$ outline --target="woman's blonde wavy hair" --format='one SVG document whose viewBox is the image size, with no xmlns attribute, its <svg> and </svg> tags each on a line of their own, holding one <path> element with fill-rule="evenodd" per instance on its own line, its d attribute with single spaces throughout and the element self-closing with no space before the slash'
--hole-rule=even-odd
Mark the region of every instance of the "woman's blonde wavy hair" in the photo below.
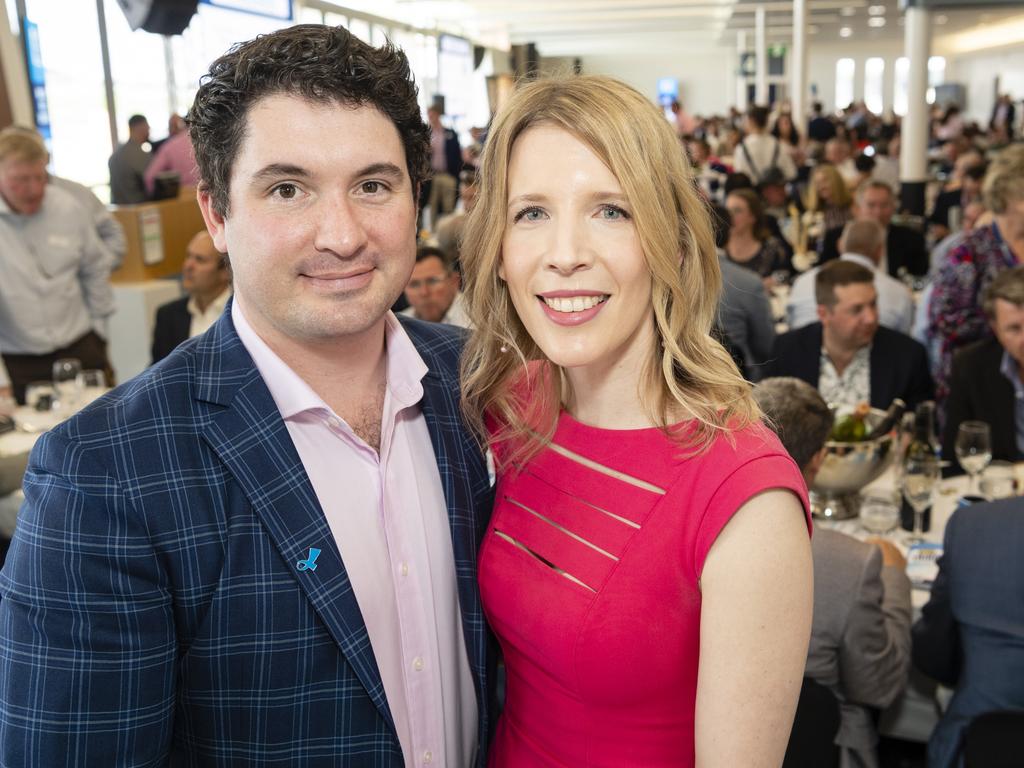
<svg viewBox="0 0 1024 768">
<path fill-rule="evenodd" d="M 806 208 L 811 211 L 820 211 L 830 206 L 837 208 L 846 208 L 852 205 L 853 197 L 841 174 L 835 166 L 827 163 L 822 163 L 814 168 L 808 185 L 806 201 Z M 831 195 L 831 202 L 827 202 L 817 193 L 817 179 L 821 176 L 827 177 Z"/>
<path fill-rule="evenodd" d="M 655 106 L 635 90 L 614 79 L 600 76 L 570 76 L 536 80 L 520 86 L 493 122 L 482 157 L 477 202 L 467 222 L 461 251 L 468 311 L 475 328 L 462 357 L 462 409 L 479 436 L 486 441 L 485 415 L 503 426 L 493 440 L 515 439 L 520 446 L 514 460 L 524 461 L 551 440 L 560 407 L 571 395 L 565 371 L 549 362 L 520 321 L 503 280 L 498 275 L 507 218 L 509 161 L 515 140 L 526 130 L 540 124 L 561 127 L 588 146 L 616 176 L 627 200 L 652 279 L 652 317 L 658 341 L 638 381 L 642 400 L 654 423 L 666 430 L 682 415 L 693 427 L 671 433 L 696 454 L 704 450 L 719 433 L 744 427 L 761 416 L 748 386 L 725 349 L 710 335 L 721 288 L 721 275 L 707 205 L 698 194 L 682 147 L 667 120 Z M 525 387 L 517 386 L 535 361 L 543 361 L 527 401 Z"/>
</svg>

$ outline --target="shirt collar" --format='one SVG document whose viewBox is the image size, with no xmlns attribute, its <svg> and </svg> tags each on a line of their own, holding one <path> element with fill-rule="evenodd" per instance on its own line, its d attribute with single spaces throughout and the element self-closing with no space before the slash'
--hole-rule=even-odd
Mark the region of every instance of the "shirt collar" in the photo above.
<svg viewBox="0 0 1024 768">
<path fill-rule="evenodd" d="M 850 252 L 845 252 L 840 255 L 841 260 L 844 260 L 856 263 L 866 267 L 872 270 L 872 272 L 876 271 L 877 265 L 869 258 L 861 254 Z"/>
<path fill-rule="evenodd" d="M 334 412 L 311 387 L 273 351 L 251 327 L 245 317 L 238 301 L 233 301 L 231 309 L 231 317 L 241 341 L 251 356 L 267 386 L 282 416 L 286 420 L 306 411 Z M 388 390 L 395 404 L 401 408 L 408 407 L 419 402 L 423 397 L 422 379 L 428 371 L 427 366 L 392 311 L 388 311 L 385 318 L 386 376 Z"/>
<path fill-rule="evenodd" d="M 208 306 L 205 312 L 200 310 L 194 297 L 190 297 L 187 303 L 187 310 L 191 316 L 200 316 L 213 314 L 218 317 L 223 311 L 232 294 L 232 289 L 228 285 Z"/>
<path fill-rule="evenodd" d="M 1000 365 L 1000 372 L 1004 377 L 1008 379 L 1013 386 L 1016 393 L 1021 393 L 1024 389 L 1024 383 L 1021 379 L 1018 365 L 1014 359 L 1010 356 L 1009 352 L 1004 349 Z"/>
</svg>

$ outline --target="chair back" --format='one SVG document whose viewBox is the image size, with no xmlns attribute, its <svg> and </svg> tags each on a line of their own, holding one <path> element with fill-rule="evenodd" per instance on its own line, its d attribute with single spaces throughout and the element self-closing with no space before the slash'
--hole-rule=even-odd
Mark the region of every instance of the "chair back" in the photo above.
<svg viewBox="0 0 1024 768">
<path fill-rule="evenodd" d="M 805 676 L 803 682 L 789 742 L 782 768 L 804 768 L 809 765 L 818 768 L 839 768 L 839 747 L 833 742 L 840 726 L 840 714 L 839 701 L 830 689 Z"/>
<path fill-rule="evenodd" d="M 1002 710 L 984 713 L 974 718 L 967 727 L 964 737 L 963 750 L 965 768 L 1018 768 L 1024 759 L 1024 710 Z"/>
</svg>

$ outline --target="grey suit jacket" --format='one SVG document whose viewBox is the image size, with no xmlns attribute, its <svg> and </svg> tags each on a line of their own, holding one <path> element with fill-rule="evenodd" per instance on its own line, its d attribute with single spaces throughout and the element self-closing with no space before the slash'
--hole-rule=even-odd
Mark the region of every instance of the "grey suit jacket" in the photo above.
<svg viewBox="0 0 1024 768">
<path fill-rule="evenodd" d="M 880 548 L 834 531 L 816 527 L 812 540 L 814 575 L 814 616 L 805 674 L 831 689 L 841 701 L 841 724 L 836 743 L 840 745 L 842 766 L 877 767 L 876 743 L 878 739 L 867 707 L 885 707 L 893 701 L 905 687 L 910 667 L 911 584 L 905 573 L 897 567 L 883 567 Z"/>
<path fill-rule="evenodd" d="M 722 292 L 718 309 L 719 324 L 732 343 L 741 353 L 744 359 L 747 374 L 754 382 L 761 378 L 761 364 L 768 360 L 775 339 L 774 324 L 769 299 L 761 279 L 757 273 L 739 266 L 720 256 L 719 260 L 723 281 Z"/>
</svg>

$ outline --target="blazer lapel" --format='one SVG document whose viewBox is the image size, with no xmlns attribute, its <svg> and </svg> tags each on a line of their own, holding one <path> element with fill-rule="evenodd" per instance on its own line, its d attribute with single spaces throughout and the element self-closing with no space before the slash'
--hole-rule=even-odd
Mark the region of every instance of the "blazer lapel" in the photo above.
<svg viewBox="0 0 1024 768">
<path fill-rule="evenodd" d="M 197 399 L 223 407 L 202 427 L 202 436 L 222 460 L 247 497 L 284 562 L 288 573 L 297 581 L 351 665 L 374 703 L 394 731 L 394 725 L 361 611 L 326 518 L 272 396 L 233 327 L 228 310 L 198 345 Z M 311 546 L 321 550 L 315 571 L 297 568 L 297 562 L 306 559 Z"/>
</svg>

